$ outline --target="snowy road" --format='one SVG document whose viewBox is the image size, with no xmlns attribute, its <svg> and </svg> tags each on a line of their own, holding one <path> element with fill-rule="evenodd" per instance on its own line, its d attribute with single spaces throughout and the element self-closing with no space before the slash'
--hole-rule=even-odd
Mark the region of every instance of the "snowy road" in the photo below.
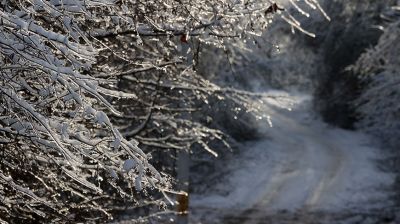
<svg viewBox="0 0 400 224">
<path fill-rule="evenodd" d="M 377 208 L 381 208 L 389 205 L 388 194 L 384 189 L 389 186 L 392 180 L 392 176 L 377 169 L 376 160 L 382 158 L 379 154 L 379 149 L 370 146 L 371 142 L 367 136 L 354 132 L 333 128 L 316 119 L 309 119 L 310 113 L 303 100 L 298 100 L 296 108 L 290 112 L 264 105 L 264 109 L 272 118 L 273 128 L 265 129 L 267 139 L 247 144 L 248 150 L 235 161 L 230 161 L 228 165 L 235 170 L 227 180 L 220 184 L 232 189 L 227 196 L 217 195 L 196 195 L 192 201 L 192 209 L 195 213 L 203 210 L 207 212 L 210 218 L 210 210 L 217 211 L 216 217 L 222 216 L 231 223 L 243 223 L 252 224 L 261 223 L 269 217 L 283 212 L 289 214 L 300 214 L 294 219 L 305 222 L 307 214 L 324 213 L 336 214 L 350 211 L 354 213 L 367 213 Z M 238 222 L 231 222 L 237 218 Z M 264 128 L 261 124 L 260 128 Z"/>
<path fill-rule="evenodd" d="M 335 196 L 340 187 L 347 176 L 342 172 L 355 167 L 350 164 L 348 158 L 359 157 L 355 152 L 349 152 L 348 145 L 344 145 L 336 138 L 332 138 L 327 131 L 320 127 L 313 127 L 308 125 L 302 124 L 295 120 L 279 113 L 275 113 L 271 115 L 279 126 L 275 126 L 275 131 L 270 135 L 273 139 L 281 144 L 282 152 L 286 154 L 285 161 L 276 166 L 272 176 L 267 179 L 265 185 L 265 193 L 261 198 L 254 206 L 270 208 L 271 209 L 286 209 L 290 210 L 300 208 L 308 210 L 318 208 L 320 204 L 331 200 L 322 197 Z"/>
</svg>

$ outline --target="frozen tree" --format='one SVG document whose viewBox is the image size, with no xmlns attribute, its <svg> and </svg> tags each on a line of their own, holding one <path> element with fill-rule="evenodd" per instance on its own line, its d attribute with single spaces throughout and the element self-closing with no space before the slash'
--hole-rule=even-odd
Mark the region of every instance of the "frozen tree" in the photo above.
<svg viewBox="0 0 400 224">
<path fill-rule="evenodd" d="M 34 1 L 2 1 L 0 10 L 1 92 L 1 150 L 2 155 L 0 179 L 1 185 L 1 218 L 9 221 L 24 220 L 87 220 L 101 218 L 111 218 L 112 210 L 128 200 L 134 207 L 141 192 L 146 193 L 146 189 L 155 188 L 162 191 L 169 188 L 169 182 L 148 162 L 149 156 L 138 147 L 138 142 L 134 139 L 127 140 L 112 122 L 107 114 L 124 115 L 112 105 L 112 98 L 135 98 L 136 94 L 114 91 L 115 80 L 94 77 L 97 58 L 105 45 L 90 34 L 91 29 L 98 27 L 116 26 L 109 22 L 110 18 L 99 16 L 117 13 L 123 5 L 104 1 Z"/>
<path fill-rule="evenodd" d="M 172 156 L 176 150 L 189 150 L 196 145 L 216 155 L 210 144 L 214 141 L 219 141 L 227 145 L 224 135 L 220 130 L 206 127 L 202 122 L 203 113 L 210 98 L 221 100 L 228 98 L 244 105 L 253 94 L 229 88 L 223 88 L 198 75 L 193 68 L 199 57 L 200 45 L 211 45 L 224 49 L 228 40 L 249 39 L 265 30 L 273 16 L 284 11 L 278 4 L 268 1 L 236 1 L 164 0 L 160 1 L 136 0 L 117 1 L 113 0 L 13 0 L 0 2 L 0 146 L 1 150 L 0 173 L 0 222 L 52 222 L 101 221 L 111 219 L 121 211 L 140 209 L 145 206 L 163 207 L 171 192 L 171 177 L 163 172 L 166 168 L 161 160 L 166 156 Z M 290 14 L 286 13 L 282 17 L 292 26 L 302 30 L 300 25 Z M 316 0 L 303 0 L 312 8 L 320 8 Z M 231 46 L 245 48 L 244 44 Z"/>
<path fill-rule="evenodd" d="M 387 143 L 397 149 L 400 143 L 398 137 L 400 133 L 400 123 L 398 118 L 400 111 L 399 101 L 400 93 L 399 87 L 400 83 L 400 62 L 399 58 L 400 46 L 400 9 L 398 4 L 381 16 L 387 21 L 380 28 L 384 33 L 380 38 L 378 44 L 360 56 L 356 64 L 350 68 L 358 75 L 362 81 L 364 86 L 360 96 L 355 102 L 360 121 L 357 123 L 358 127 L 377 135 Z"/>
<path fill-rule="evenodd" d="M 318 2 L 302 1 L 282 1 L 282 6 L 286 9 L 272 19 L 276 22 L 270 24 L 267 32 L 255 32 L 254 35 L 244 40 L 229 41 L 224 49 L 217 49 L 210 47 L 202 49 L 201 53 L 206 55 L 199 60 L 198 71 L 219 83 L 228 83 L 234 86 L 257 91 L 261 89 L 265 89 L 269 87 L 280 88 L 286 88 L 296 86 L 300 86 L 304 88 L 310 88 L 310 80 L 308 76 L 311 72 L 307 65 L 314 61 L 315 53 L 298 41 L 299 37 L 302 36 L 306 39 L 313 39 L 315 34 L 303 28 L 304 24 L 316 23 L 316 16 L 322 17 L 323 21 L 322 23 L 326 25 L 330 18 L 322 9 Z M 299 54 L 295 57 L 286 57 L 290 54 Z M 299 30 L 302 35 L 289 35 L 291 33 L 296 34 Z M 218 66 L 209 66 L 211 61 Z"/>
</svg>

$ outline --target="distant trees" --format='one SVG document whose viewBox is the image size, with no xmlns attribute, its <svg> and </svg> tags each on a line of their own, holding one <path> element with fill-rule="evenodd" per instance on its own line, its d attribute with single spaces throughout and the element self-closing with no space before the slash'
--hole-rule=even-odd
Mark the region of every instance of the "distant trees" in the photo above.
<svg viewBox="0 0 400 224">
<path fill-rule="evenodd" d="M 400 143 L 399 139 L 400 133 L 400 123 L 399 119 L 400 111 L 400 106 L 399 102 L 400 98 L 400 60 L 399 56 L 400 48 L 400 10 L 399 6 L 394 6 L 382 15 L 386 22 L 381 27 L 383 34 L 380 38 L 378 44 L 364 53 L 363 53 L 354 66 L 351 66 L 352 71 L 362 80 L 364 87 L 362 92 L 355 102 L 355 107 L 359 116 L 359 121 L 356 126 L 380 137 L 387 144 L 397 150 Z"/>
<path fill-rule="evenodd" d="M 13 0 L 0 2 L 0 155 L 0 222 L 52 222 L 101 221 L 110 219 L 121 211 L 154 205 L 164 207 L 164 199 L 157 196 L 161 192 L 167 200 L 173 183 L 167 169 L 160 160 L 178 150 L 188 150 L 195 144 L 214 154 L 210 146 L 211 141 L 225 142 L 224 133 L 217 129 L 209 128 L 201 123 L 203 105 L 207 104 L 210 97 L 219 99 L 234 98 L 237 103 L 246 102 L 247 93 L 233 89 L 217 86 L 196 73 L 193 68 L 198 59 L 201 45 L 213 45 L 223 49 L 228 41 L 235 38 L 250 39 L 266 28 L 274 15 L 282 9 L 268 1 L 219 1 L 165 0 L 161 1 L 57 0 Z M 288 14 L 284 15 L 289 24 L 300 29 L 300 25 Z M 316 9 L 320 8 L 316 0 L 305 0 L 305 4 Z M 291 1 L 302 12 L 301 8 Z"/>
</svg>

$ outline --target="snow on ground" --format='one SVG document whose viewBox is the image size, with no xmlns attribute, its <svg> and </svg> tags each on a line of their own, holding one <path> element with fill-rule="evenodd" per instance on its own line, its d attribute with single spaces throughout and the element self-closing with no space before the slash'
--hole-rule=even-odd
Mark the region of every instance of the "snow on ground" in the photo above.
<svg viewBox="0 0 400 224">
<path fill-rule="evenodd" d="M 229 195 L 221 195 L 210 190 L 206 195 L 191 195 L 191 201 L 192 223 L 219 223 L 225 217 L 239 217 L 246 212 L 254 220 L 262 220 L 270 214 L 277 214 L 283 211 L 290 214 L 323 213 L 336 213 L 354 211 L 365 213 L 377 208 L 382 208 L 390 206 L 389 194 L 387 190 L 393 180 L 393 176 L 378 170 L 376 161 L 383 158 L 379 149 L 373 146 L 374 142 L 370 137 L 360 133 L 340 129 L 329 126 L 313 115 L 310 104 L 310 97 L 298 94 L 290 96 L 294 107 L 290 110 L 275 107 L 273 99 L 266 99 L 262 107 L 264 112 L 271 116 L 272 129 L 267 121 L 260 123 L 260 128 L 265 134 L 265 139 L 245 143 L 241 154 L 236 158 L 227 162 L 226 166 L 235 171 L 219 183 L 224 187 L 229 189 Z M 259 223 L 243 219 L 240 223 Z"/>
</svg>

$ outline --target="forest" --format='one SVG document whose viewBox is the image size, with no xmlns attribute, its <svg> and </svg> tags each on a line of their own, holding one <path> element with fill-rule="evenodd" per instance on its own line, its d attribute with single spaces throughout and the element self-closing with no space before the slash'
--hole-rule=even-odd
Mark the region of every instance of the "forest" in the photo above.
<svg viewBox="0 0 400 224">
<path fill-rule="evenodd" d="M 249 0 L 0 0 L 0 223 L 188 223 L 199 224 L 228 223 L 316 224 L 337 223 L 400 223 L 400 85 L 400 10 L 400 1 L 288 0 L 267 1 Z"/>
</svg>

